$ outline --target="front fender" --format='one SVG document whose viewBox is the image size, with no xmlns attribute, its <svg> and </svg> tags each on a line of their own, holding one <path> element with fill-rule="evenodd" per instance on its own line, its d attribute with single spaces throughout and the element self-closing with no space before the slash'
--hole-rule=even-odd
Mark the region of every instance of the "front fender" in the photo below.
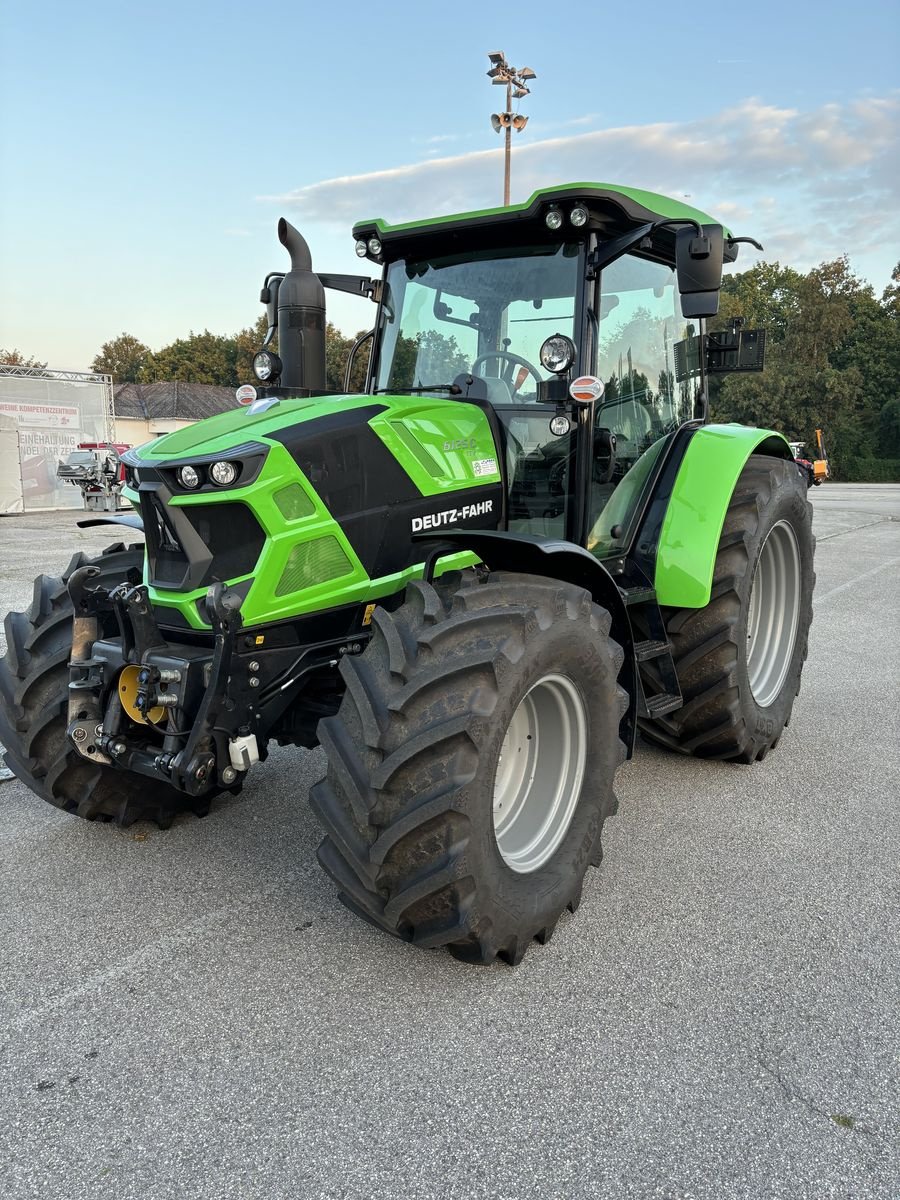
<svg viewBox="0 0 900 1200">
<path fill-rule="evenodd" d="M 793 460 L 793 456 L 785 438 L 777 432 L 734 424 L 700 426 L 690 441 L 678 471 L 660 532 L 654 582 L 660 606 L 680 608 L 703 608 L 709 603 L 716 556 L 725 517 L 738 479 L 750 456 L 757 454 Z"/>
</svg>

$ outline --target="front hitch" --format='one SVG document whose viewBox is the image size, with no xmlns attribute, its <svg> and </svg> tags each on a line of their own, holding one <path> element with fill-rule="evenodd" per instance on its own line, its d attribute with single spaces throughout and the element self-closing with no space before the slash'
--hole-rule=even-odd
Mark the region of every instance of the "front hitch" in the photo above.
<svg viewBox="0 0 900 1200">
<path fill-rule="evenodd" d="M 102 606 L 108 607 L 108 592 L 102 588 L 88 588 L 89 581 L 102 573 L 97 566 L 89 564 L 76 570 L 69 578 L 67 587 L 74 609 L 72 650 L 69 663 L 70 679 L 68 686 L 67 735 L 82 756 L 94 762 L 110 764 L 112 759 L 102 751 L 100 742 L 103 732 L 99 689 L 92 670 L 101 665 L 91 655 L 99 630 L 98 614 Z"/>
<path fill-rule="evenodd" d="M 213 787 L 220 772 L 223 784 L 233 784 L 237 773 L 229 761 L 217 773 L 217 746 L 215 728 L 218 718 L 235 707 L 228 694 L 228 682 L 236 638 L 242 624 L 240 609 L 243 600 L 236 592 L 229 592 L 221 582 L 209 587 L 205 600 L 206 610 L 214 631 L 214 648 L 208 683 L 196 714 L 187 743 L 171 764 L 173 782 L 190 795 L 199 795 Z"/>
<path fill-rule="evenodd" d="M 75 571 L 68 584 L 75 611 L 70 674 L 67 734 L 80 755 L 88 760 L 146 774 L 197 797 L 217 786 L 234 786 L 238 773 L 229 756 L 229 729 L 234 723 L 237 706 L 227 692 L 235 643 L 241 624 L 241 597 L 218 582 L 207 592 L 206 605 L 215 640 L 211 656 L 168 643 L 157 625 L 146 586 L 123 583 L 109 591 L 88 585 L 100 572 L 94 565 Z M 121 687 L 110 687 L 116 677 L 122 680 L 125 668 L 134 672 L 130 719 L 152 726 L 168 710 L 170 724 L 157 730 L 164 740 L 161 746 L 136 745 L 126 728 Z M 115 654 L 95 657 L 101 611 L 114 614 L 120 634 L 116 643 L 102 642 L 105 649 L 115 648 Z M 100 706 L 108 693 L 105 714 Z"/>
</svg>

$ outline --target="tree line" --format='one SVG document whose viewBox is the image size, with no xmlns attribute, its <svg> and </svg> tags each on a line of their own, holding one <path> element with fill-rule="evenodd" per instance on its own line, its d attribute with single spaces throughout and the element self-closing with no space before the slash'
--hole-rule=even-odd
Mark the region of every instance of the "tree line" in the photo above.
<svg viewBox="0 0 900 1200">
<path fill-rule="evenodd" d="M 253 357 L 261 348 L 267 332 L 266 316 L 262 313 L 255 324 L 230 335 L 221 335 L 205 330 L 201 333 L 192 333 L 154 351 L 132 334 L 124 333 L 104 344 L 91 363 L 92 371 L 111 374 L 115 383 L 148 383 L 173 381 L 235 387 L 255 380 L 252 368 Z M 355 338 L 346 336 L 329 321 L 326 330 L 326 386 L 331 390 L 343 390 L 346 363 Z M 356 356 L 351 382 L 351 390 L 361 390 L 364 385 L 367 361 L 367 346 Z M 271 347 L 277 349 L 277 339 Z"/>
<path fill-rule="evenodd" d="M 893 271 L 892 280 L 881 296 L 852 273 L 846 256 L 823 264 L 804 274 L 776 263 L 762 263 L 724 280 L 719 315 L 709 327 L 727 328 L 733 316 L 744 316 L 746 328 L 763 327 L 767 332 L 766 364 L 763 373 L 712 377 L 710 391 L 713 420 L 730 420 L 779 430 L 791 439 L 804 441 L 812 452 L 816 428 L 822 428 L 835 477 L 846 480 L 900 481 L 900 262 Z"/>
</svg>

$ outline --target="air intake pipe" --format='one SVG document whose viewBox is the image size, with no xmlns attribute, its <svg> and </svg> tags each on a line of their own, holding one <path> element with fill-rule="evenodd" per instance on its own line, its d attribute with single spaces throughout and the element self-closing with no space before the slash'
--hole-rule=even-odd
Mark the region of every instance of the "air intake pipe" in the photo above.
<svg viewBox="0 0 900 1200">
<path fill-rule="evenodd" d="M 300 232 L 282 217 L 278 223 L 278 238 L 290 254 L 291 268 L 281 281 L 278 293 L 278 337 L 279 353 L 283 366 L 280 387 L 324 390 L 326 386 L 325 345 L 326 311 L 324 287 L 313 271 L 309 247 Z"/>
</svg>

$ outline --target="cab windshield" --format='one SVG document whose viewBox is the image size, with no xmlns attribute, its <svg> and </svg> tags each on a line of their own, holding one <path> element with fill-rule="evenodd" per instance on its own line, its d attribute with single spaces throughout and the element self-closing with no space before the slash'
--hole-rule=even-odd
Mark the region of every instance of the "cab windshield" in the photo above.
<svg viewBox="0 0 900 1200">
<path fill-rule="evenodd" d="M 574 339 L 575 299 L 579 291 L 579 242 L 467 254 L 394 262 L 387 270 L 375 388 L 380 392 L 447 389 L 459 373 L 471 373 L 485 380 L 490 401 L 495 404 L 537 400 L 538 382 L 552 377 L 540 364 L 540 347 L 547 337 L 559 332 Z"/>
</svg>

